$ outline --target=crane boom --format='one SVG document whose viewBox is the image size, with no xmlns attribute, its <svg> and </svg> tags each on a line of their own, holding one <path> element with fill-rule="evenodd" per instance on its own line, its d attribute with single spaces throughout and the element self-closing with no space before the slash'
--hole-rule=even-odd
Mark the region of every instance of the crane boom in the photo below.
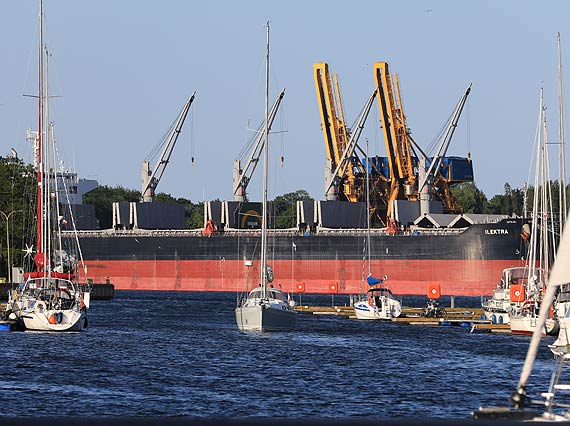
<svg viewBox="0 0 570 426">
<path fill-rule="evenodd" d="M 156 187 L 160 181 L 163 174 L 172 154 L 175 145 L 191 105 L 195 97 L 196 91 L 187 100 L 177 118 L 174 125 L 171 130 L 165 143 L 158 162 L 151 173 L 150 163 L 147 159 L 143 163 L 141 175 L 142 175 L 142 182 L 141 201 L 146 202 L 151 202 L 154 200 Z"/>
<path fill-rule="evenodd" d="M 337 166 L 332 174 L 332 177 L 329 182 L 325 192 L 328 192 L 332 185 L 343 177 L 347 171 L 348 167 L 352 165 L 352 158 L 362 131 L 375 97 L 378 91 L 375 88 L 367 101 L 360 115 L 357 120 L 354 130 L 350 135 L 348 143 L 343 151 Z M 344 193 L 347 193 L 346 188 Z M 347 191 L 352 193 L 353 191 Z"/>
<path fill-rule="evenodd" d="M 326 62 L 314 63 L 314 79 L 321 120 L 321 125 L 325 141 L 327 156 L 327 160 L 325 182 L 328 183 L 333 180 L 333 176 L 332 172 L 341 162 L 342 154 L 348 143 L 348 130 L 345 123 L 339 85 L 337 76 L 331 76 L 328 65 Z M 344 194 L 339 194 L 340 189 L 338 185 L 328 186 L 326 194 L 327 199 L 333 199 L 342 198 Z M 354 176 L 351 166 L 347 171 L 347 181 L 354 183 Z"/>
<path fill-rule="evenodd" d="M 462 96 L 453 112 L 442 138 L 436 154 L 431 162 L 430 166 L 426 172 L 426 176 L 430 176 L 435 175 L 439 171 L 448 149 L 463 109 L 471 90 L 471 83 Z M 422 182 L 419 182 L 420 187 L 418 192 L 421 192 L 426 184 L 427 180 L 423 180 Z"/>
<path fill-rule="evenodd" d="M 342 152 L 347 142 L 347 129 L 344 120 L 344 115 L 338 92 L 338 80 L 336 77 L 334 86 L 327 63 L 314 63 L 314 75 L 315 83 L 321 116 L 322 128 L 325 139 L 328 159 L 336 166 L 340 159 Z"/>
<path fill-rule="evenodd" d="M 472 86 L 468 87 L 449 120 L 445 132 L 442 137 L 436 156 L 430 159 L 427 155 L 414 141 L 407 126 L 400 93 L 398 78 L 396 74 L 390 74 L 387 62 L 375 62 L 374 67 L 374 77 L 379 90 L 378 102 L 382 124 L 383 134 L 386 147 L 389 173 L 387 183 L 389 187 L 386 192 L 381 195 L 381 199 L 385 200 L 386 211 L 386 221 L 393 216 L 393 205 L 395 200 L 404 200 L 415 201 L 420 200 L 421 212 L 429 211 L 430 193 L 435 193 L 436 197 L 442 204 L 444 212 L 459 212 L 459 206 L 449 190 L 450 186 L 461 182 L 472 181 L 472 164 L 470 158 L 454 157 L 446 157 L 447 152 L 461 113 Z M 422 154 L 420 159 L 416 154 L 416 148 Z M 425 167 L 429 162 L 429 168 Z"/>
<path fill-rule="evenodd" d="M 388 62 L 378 62 L 374 64 L 374 71 L 376 83 L 381 95 L 378 99 L 385 135 L 386 147 L 389 153 L 391 153 L 393 164 L 397 169 L 399 179 L 403 179 L 408 184 L 413 184 L 415 181 L 412 158 L 410 148 L 408 131 L 400 93 L 398 77 L 396 74 L 389 74 Z"/>
<path fill-rule="evenodd" d="M 233 181 L 233 189 L 234 201 L 245 201 L 247 187 L 262 154 L 264 145 L 265 127 L 265 120 L 260 127 L 262 130 L 258 131 L 253 143 L 253 146 L 248 160 L 243 170 L 241 167 L 241 163 L 239 159 L 234 160 Z M 283 89 L 277 97 L 269 113 L 268 120 L 268 128 L 271 130 L 273 122 L 285 93 L 285 89 Z"/>
<path fill-rule="evenodd" d="M 324 62 L 314 63 L 314 79 L 321 120 L 321 125 L 325 141 L 327 156 L 327 162 L 325 172 L 325 197 L 329 200 L 344 200 L 353 202 L 360 201 L 364 193 L 363 184 L 364 169 L 361 162 L 354 154 L 355 148 L 371 106 L 370 100 L 358 119 L 358 123 L 355 127 L 356 131 L 352 135 L 346 125 L 338 78 L 336 74 L 330 75 L 328 64 Z"/>
<path fill-rule="evenodd" d="M 397 74 L 389 74 L 388 62 L 376 62 L 374 66 L 374 74 L 379 93 L 378 102 L 389 164 L 390 174 L 390 186 L 388 200 L 387 213 L 390 217 L 392 201 L 404 197 L 413 199 L 417 193 L 413 190 L 416 180 L 410 146 L 409 137 L 409 132 L 406 126 L 406 121 L 401 98 Z"/>
</svg>

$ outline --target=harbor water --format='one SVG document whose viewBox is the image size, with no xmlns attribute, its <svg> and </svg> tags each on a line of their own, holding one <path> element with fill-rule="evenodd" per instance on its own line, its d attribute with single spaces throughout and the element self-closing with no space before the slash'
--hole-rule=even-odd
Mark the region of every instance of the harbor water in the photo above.
<svg viewBox="0 0 570 426">
<path fill-rule="evenodd" d="M 531 337 L 472 333 L 468 327 L 424 326 L 385 322 L 351 320 L 341 316 L 299 314 L 296 331 L 285 333 L 258 333 L 237 331 L 234 314 L 236 293 L 139 292 L 118 291 L 114 300 L 92 302 L 87 332 L 65 334 L 0 332 L 2 368 L 0 416 L 182 416 L 206 418 L 232 417 L 341 418 L 432 418 L 465 419 L 480 406 L 507 405 L 509 395 L 515 388 Z M 547 345 L 553 338 L 544 338 L 528 391 L 534 397 L 547 388 L 554 363 Z M 302 304 L 331 305 L 331 296 L 303 295 Z M 477 307 L 478 300 L 473 298 L 457 298 L 456 307 Z M 404 298 L 403 305 L 420 306 L 426 298 Z M 334 303 L 348 305 L 348 296 L 335 295 Z"/>
</svg>

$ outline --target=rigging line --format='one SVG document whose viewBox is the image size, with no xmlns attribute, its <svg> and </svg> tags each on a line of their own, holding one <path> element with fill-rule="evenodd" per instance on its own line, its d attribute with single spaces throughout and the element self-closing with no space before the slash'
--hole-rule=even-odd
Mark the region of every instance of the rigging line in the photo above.
<svg viewBox="0 0 570 426">
<path fill-rule="evenodd" d="M 470 99 L 469 97 L 466 101 L 465 109 L 466 111 L 466 135 L 467 147 L 468 157 L 470 157 L 471 153 L 471 118 L 470 103 Z"/>
<path fill-rule="evenodd" d="M 63 188 L 66 200 L 66 204 L 69 215 L 72 225 L 73 234 L 77 249 L 81 266 L 83 270 L 85 277 L 87 277 L 87 266 L 84 260 L 80 243 L 79 242 L 79 235 L 76 224 L 75 215 L 73 212 L 71 205 L 72 204 L 69 195 L 70 192 L 65 179 L 61 178 Z M 60 157 L 58 151 L 54 148 L 57 159 L 61 162 L 62 166 L 62 173 L 63 171 L 63 161 Z M 60 227 L 59 214 L 58 212 L 58 228 Z M 58 204 L 58 211 L 59 209 L 59 201 Z M 56 187 L 57 189 L 57 182 Z"/>
<path fill-rule="evenodd" d="M 27 86 L 27 79 L 32 78 L 28 76 L 30 76 L 30 72 L 32 57 L 34 61 L 37 60 L 37 41 L 39 38 L 39 30 L 40 20 L 38 16 L 36 24 L 34 35 L 34 42 L 30 43 L 32 44 L 31 50 L 28 55 L 28 61 L 25 74 L 24 83 L 21 92 L 23 94 L 27 92 L 26 88 Z"/>
<path fill-rule="evenodd" d="M 247 106 L 246 111 L 253 111 L 254 105 L 257 107 L 260 95 L 259 93 L 260 89 L 265 87 L 265 53 L 259 62 L 258 60 L 258 71 L 256 80 L 254 84 L 254 90 L 247 91 L 248 95 L 246 105 Z M 263 120 L 261 120 L 261 124 L 259 125 L 258 132 L 262 132 Z M 245 133 L 247 135 L 249 135 L 248 126 L 246 126 Z M 248 124 L 251 120 L 251 115 L 248 119 Z M 255 57 L 258 58 L 256 53 Z M 264 89 L 262 89 L 263 91 L 264 94 Z"/>
<path fill-rule="evenodd" d="M 540 94 L 540 104 L 536 139 L 534 148 L 535 154 L 533 158 L 535 174 L 534 175 L 534 189 L 532 209 L 532 227 L 537 230 L 538 219 L 537 221 L 539 190 L 539 174 L 540 166 L 542 134 L 543 106 L 542 88 Z M 527 254 L 527 259 L 529 266 L 527 277 L 528 282 L 535 273 L 536 263 L 536 258 L 537 232 L 532 231 L 531 236 L 529 250 Z"/>
<path fill-rule="evenodd" d="M 361 109 L 350 127 L 350 133 L 348 136 L 347 134 L 347 145 L 350 138 L 350 134 L 355 130 L 356 130 L 359 120 L 363 114 L 363 113 L 367 108 L 367 104 L 365 104 Z"/>
<path fill-rule="evenodd" d="M 534 176 L 533 172 L 534 168 L 533 167 L 533 163 L 535 163 L 536 147 L 537 144 L 540 144 L 541 132 L 542 107 L 542 103 L 541 102 L 539 109 L 537 124 L 535 131 L 532 154 L 529 164 L 529 168 L 527 176 L 527 182 L 532 182 L 532 177 Z M 525 190 L 527 193 L 529 190 L 528 184 Z"/>
<path fill-rule="evenodd" d="M 61 224 L 59 218 L 61 214 L 60 209 L 59 197 L 58 176 L 61 176 L 61 181 L 64 182 L 63 176 L 63 172 L 60 173 L 58 165 L 58 161 L 59 157 L 56 146 L 56 142 L 54 134 L 54 123 L 50 122 L 48 125 L 48 132 L 49 136 L 48 143 L 51 142 L 51 146 L 53 158 L 53 181 L 54 179 L 53 189 L 55 209 L 55 218 L 57 230 L 57 247 L 56 245 L 57 252 L 53 254 L 56 255 L 62 265 L 63 259 L 62 248 L 63 248 L 61 236 Z M 49 173 L 48 181 L 51 181 L 51 173 Z"/>
<path fill-rule="evenodd" d="M 285 132 L 280 132 L 280 161 L 281 167 L 284 167 L 285 155 L 285 150 L 284 152 L 285 146 Z M 283 105 L 283 108 L 279 111 L 280 125 L 280 129 L 284 129 L 285 128 L 284 124 L 285 120 L 285 105 Z"/>
<path fill-rule="evenodd" d="M 545 218 L 546 224 L 546 228 L 547 235 L 545 239 L 548 242 L 548 236 L 552 237 L 552 248 L 555 248 L 554 216 L 553 203 L 552 189 L 550 179 L 550 166 L 548 156 L 548 151 L 545 146 L 544 160 L 545 162 L 544 166 L 545 170 L 545 179 L 543 183 L 546 187 L 545 188 L 545 193 L 546 197 L 545 204 L 545 208 L 546 212 L 543 212 L 543 218 L 546 213 L 547 217 Z M 549 256 L 546 252 L 549 252 L 548 247 L 545 247 L 545 256 L 546 261 L 549 261 L 548 256 Z M 547 135 L 546 123 L 545 119 L 545 135 Z M 547 137 L 545 136 L 545 145 L 547 144 Z M 554 261 L 556 258 L 556 254 L 554 250 Z"/>
<path fill-rule="evenodd" d="M 425 152 L 429 155 L 435 150 L 438 145 L 438 143 L 442 138 L 445 131 L 449 125 L 449 123 L 453 120 L 453 116 L 455 111 L 455 107 L 454 109 L 444 124 L 439 130 L 437 134 L 432 140 L 428 146 Z"/>
<path fill-rule="evenodd" d="M 62 86 L 59 82 L 60 80 L 57 68 L 50 60 L 50 85 L 55 86 L 55 90 L 51 89 L 49 90 L 56 93 L 58 92 L 63 93 Z M 46 52 L 46 56 L 52 57 L 53 55 L 50 47 L 48 50 L 48 46 L 51 46 L 48 24 L 44 12 L 44 21 L 43 19 L 44 27 L 44 44 Z M 63 94 L 61 95 L 54 95 L 48 97 L 51 98 L 58 98 L 63 97 Z M 52 83 L 55 79 L 56 84 Z M 55 72 L 55 78 L 54 74 Z"/>
<path fill-rule="evenodd" d="M 379 124 L 374 125 L 373 127 L 373 131 L 374 149 L 377 154 L 377 156 L 380 151 L 379 133 L 378 129 L 380 128 L 382 124 L 380 122 L 379 117 L 379 113 L 378 108 L 374 108 L 373 117 L 374 121 L 372 122 Z"/>
<path fill-rule="evenodd" d="M 176 123 L 178 119 L 178 115 L 171 124 L 167 131 L 164 134 L 158 143 L 152 148 L 150 152 L 145 159 L 150 162 L 154 161 L 168 140 L 169 135 L 170 135 L 175 127 Z"/>
<path fill-rule="evenodd" d="M 544 134 L 542 152 L 543 161 L 542 164 L 541 212 L 541 226 L 545 231 L 541 239 L 541 263 L 545 271 L 549 271 L 548 244 L 548 234 L 549 226 L 547 214 L 548 214 L 549 190 L 548 151 L 548 139 L 547 128 L 546 111 L 543 116 L 543 130 Z"/>
<path fill-rule="evenodd" d="M 363 289 L 366 290 L 365 284 L 365 280 L 366 260 L 366 246 L 367 242 L 366 239 L 366 235 L 363 239 L 362 259 L 362 260 L 361 281 Z"/>
<path fill-rule="evenodd" d="M 254 143 L 258 137 L 259 133 L 263 132 L 263 127 L 264 123 L 263 121 L 257 126 L 256 130 L 253 130 L 253 135 L 248 135 L 250 136 L 247 142 L 246 143 L 239 152 L 237 156 L 237 159 L 241 160 L 250 152 L 253 147 Z M 249 120 L 248 122 L 248 126 L 246 126 L 246 130 L 249 129 Z"/>
<path fill-rule="evenodd" d="M 190 143 L 190 147 L 191 163 L 192 167 L 194 166 L 195 158 L 195 127 L 194 129 L 195 124 L 194 115 L 195 111 L 195 107 L 189 111 L 190 115 L 190 130 L 189 135 Z"/>
</svg>

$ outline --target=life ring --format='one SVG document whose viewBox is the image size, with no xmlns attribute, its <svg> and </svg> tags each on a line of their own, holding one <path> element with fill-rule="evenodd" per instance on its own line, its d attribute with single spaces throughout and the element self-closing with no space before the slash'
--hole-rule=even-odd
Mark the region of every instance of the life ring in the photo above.
<svg viewBox="0 0 570 426">
<path fill-rule="evenodd" d="M 35 305 L 34 306 L 34 311 L 39 314 L 40 313 L 44 313 L 46 309 L 46 305 L 45 302 L 41 301 L 36 301 Z"/>
<path fill-rule="evenodd" d="M 374 306 L 374 302 L 372 297 L 369 297 L 368 300 L 369 307 L 370 305 L 371 307 Z"/>
</svg>

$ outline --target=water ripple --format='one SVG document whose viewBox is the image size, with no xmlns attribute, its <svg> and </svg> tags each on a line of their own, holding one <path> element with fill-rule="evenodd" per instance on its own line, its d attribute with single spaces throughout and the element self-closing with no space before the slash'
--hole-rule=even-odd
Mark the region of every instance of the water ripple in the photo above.
<svg viewBox="0 0 570 426">
<path fill-rule="evenodd" d="M 160 416 L 235 417 L 263 416 L 336 418 L 341 417 L 419 417 L 464 418 L 480 406 L 504 404 L 516 385 L 529 340 L 525 337 L 469 333 L 469 329 L 458 327 L 421 327 L 394 323 L 360 322 L 336 316 L 299 315 L 297 331 L 287 333 L 243 333 L 236 329 L 233 309 L 236 295 L 219 293 L 118 292 L 116 300 L 93 302 L 89 331 L 80 334 L 0 333 L 3 370 L 0 386 L 3 398 L 0 416 Z M 538 392 L 546 387 L 553 365 L 544 342 L 529 390 Z M 303 295 L 305 303 L 330 304 L 329 297 L 313 298 Z M 465 298 L 466 307 L 477 302 Z M 410 301 L 423 304 L 421 297 Z"/>
</svg>

